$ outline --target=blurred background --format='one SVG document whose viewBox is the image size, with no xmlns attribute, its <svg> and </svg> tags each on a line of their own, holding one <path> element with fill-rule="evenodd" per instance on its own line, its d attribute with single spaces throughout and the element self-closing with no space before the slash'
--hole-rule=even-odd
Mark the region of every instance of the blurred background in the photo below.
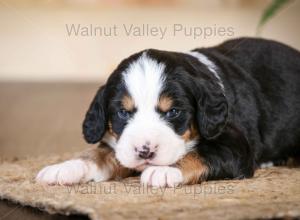
<svg viewBox="0 0 300 220">
<path fill-rule="evenodd" d="M 97 88 L 104 83 L 107 77 L 121 60 L 133 53 L 146 48 L 153 48 L 176 51 L 187 51 L 196 47 L 205 47 L 217 44 L 227 39 L 243 36 L 255 36 L 262 14 L 272 1 L 268 0 L 165 0 L 161 1 L 157 0 L 0 0 L 0 158 L 7 158 L 33 156 L 78 151 L 87 147 L 83 140 L 81 132 L 81 123 L 90 102 Z M 260 31 L 260 37 L 278 40 L 300 50 L 299 22 L 300 18 L 300 1 L 292 1 L 282 8 Z"/>
</svg>

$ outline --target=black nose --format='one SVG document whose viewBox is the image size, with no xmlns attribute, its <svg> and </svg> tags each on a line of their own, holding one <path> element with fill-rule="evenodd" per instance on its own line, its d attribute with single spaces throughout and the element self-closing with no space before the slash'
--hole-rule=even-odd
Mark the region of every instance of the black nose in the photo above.
<svg viewBox="0 0 300 220">
<path fill-rule="evenodd" d="M 142 148 L 138 150 L 137 148 L 137 150 L 138 156 L 143 159 L 150 159 L 154 157 L 155 155 L 155 153 L 149 150 L 151 149 L 147 146 L 145 145 L 143 146 L 142 147 Z"/>
</svg>

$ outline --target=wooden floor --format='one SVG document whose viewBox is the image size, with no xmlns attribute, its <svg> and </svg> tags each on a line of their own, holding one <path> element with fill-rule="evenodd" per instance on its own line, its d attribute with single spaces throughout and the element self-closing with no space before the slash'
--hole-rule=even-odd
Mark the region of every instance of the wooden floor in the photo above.
<svg viewBox="0 0 300 220">
<path fill-rule="evenodd" d="M 84 141 L 82 137 L 81 124 L 86 111 L 96 91 L 100 84 L 82 84 L 60 83 L 0 83 L 0 158 L 7 158 L 54 154 L 66 152 L 72 152 L 84 149 L 89 146 Z"/>
<path fill-rule="evenodd" d="M 52 214 L 52 215 L 34 208 L 28 206 L 24 206 L 17 204 L 11 202 L 6 200 L 0 200 L 0 219 L 11 220 L 86 220 L 90 219 L 86 216 L 82 215 L 71 215 L 69 216 L 57 214 Z"/>
<path fill-rule="evenodd" d="M 15 158 L 21 158 L 29 156 L 47 155 L 79 151 L 89 146 L 83 140 L 81 130 L 81 125 L 83 118 L 91 100 L 100 84 L 50 83 L 0 83 L 0 158 L 4 159 Z M 39 210 L 0 200 L 0 219 L 87 219 L 87 217 L 81 216 L 74 216 L 68 217 L 61 215 L 50 215 Z"/>
</svg>

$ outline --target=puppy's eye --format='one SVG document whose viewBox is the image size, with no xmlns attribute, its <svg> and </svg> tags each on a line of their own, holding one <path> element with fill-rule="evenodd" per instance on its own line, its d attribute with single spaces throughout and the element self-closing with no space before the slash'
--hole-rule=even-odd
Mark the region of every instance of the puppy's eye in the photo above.
<svg viewBox="0 0 300 220">
<path fill-rule="evenodd" d="M 178 117 L 180 115 L 181 111 L 179 109 L 173 108 L 171 109 L 167 112 L 165 113 L 165 117 L 169 119 L 173 119 Z"/>
<path fill-rule="evenodd" d="M 131 116 L 131 112 L 124 110 L 126 109 L 122 109 L 117 112 L 119 117 L 120 118 L 124 120 L 128 120 Z"/>
</svg>

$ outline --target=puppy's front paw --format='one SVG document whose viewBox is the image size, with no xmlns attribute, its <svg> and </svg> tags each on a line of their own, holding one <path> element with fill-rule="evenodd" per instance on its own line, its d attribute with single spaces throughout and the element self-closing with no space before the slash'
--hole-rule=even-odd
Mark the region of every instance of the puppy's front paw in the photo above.
<svg viewBox="0 0 300 220">
<path fill-rule="evenodd" d="M 175 187 L 182 183 L 183 181 L 183 177 L 182 172 L 178 168 L 167 166 L 150 166 L 143 171 L 141 177 L 141 181 L 142 183 L 150 186 L 159 187 Z"/>
<path fill-rule="evenodd" d="M 90 180 L 101 181 L 108 179 L 107 172 L 101 172 L 95 164 L 79 159 L 75 159 L 73 160 L 69 160 L 62 163 L 51 165 L 44 168 L 38 173 L 36 177 L 36 181 L 40 183 L 45 183 L 51 185 L 55 184 L 64 185 L 69 185 L 78 183 L 82 183 L 86 182 Z"/>
</svg>

